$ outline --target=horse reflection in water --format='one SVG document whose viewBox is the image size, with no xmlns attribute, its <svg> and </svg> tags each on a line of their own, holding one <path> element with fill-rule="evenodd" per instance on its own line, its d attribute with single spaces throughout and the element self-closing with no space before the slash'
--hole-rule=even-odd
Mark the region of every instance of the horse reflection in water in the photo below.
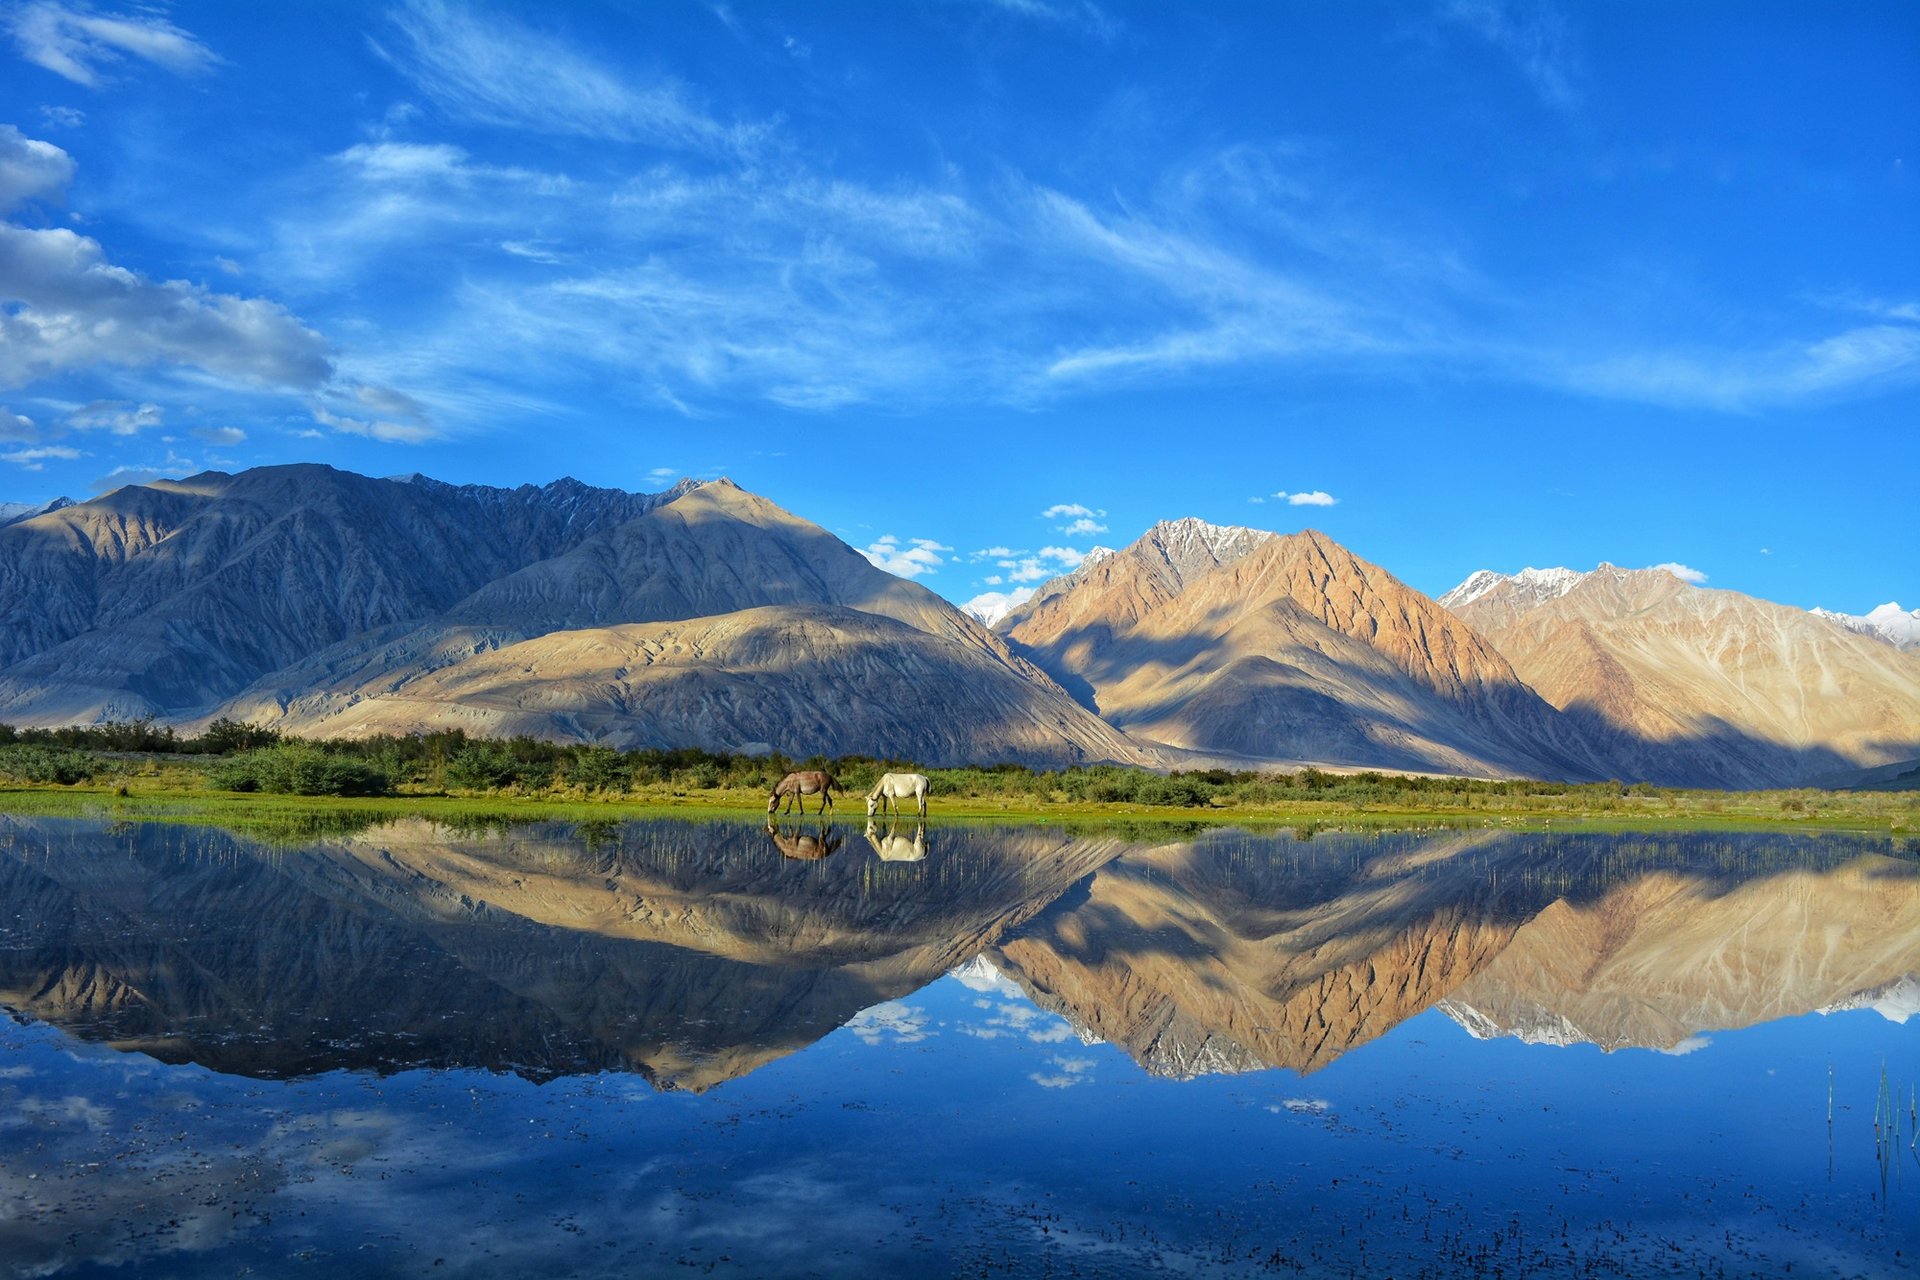
<svg viewBox="0 0 1920 1280">
<path fill-rule="evenodd" d="M 873 789 L 866 795 L 866 812 L 870 820 L 879 811 L 884 812 L 890 800 L 896 817 L 900 812 L 899 800 L 911 797 L 916 800 L 919 816 L 923 821 L 927 814 L 927 797 L 930 787 L 929 779 L 925 775 L 917 773 L 890 773 L 883 774 Z"/>
<path fill-rule="evenodd" d="M 786 812 L 791 812 L 794 803 L 798 801 L 801 814 L 805 814 L 805 797 L 818 794 L 821 798 L 819 812 L 824 813 L 833 807 L 832 791 L 845 789 L 830 773 L 815 770 L 790 772 L 780 779 L 773 789 L 767 805 L 767 812 L 770 817 L 784 797 L 786 801 Z"/>
<path fill-rule="evenodd" d="M 924 823 L 918 824 L 910 836 L 898 834 L 898 827 L 891 827 L 883 835 L 871 819 L 865 827 L 864 834 L 876 853 L 882 860 L 892 862 L 915 862 L 924 860 L 927 855 L 926 827 Z"/>
<path fill-rule="evenodd" d="M 797 860 L 814 861 L 825 859 L 841 847 L 843 839 L 834 828 L 826 824 L 820 825 L 816 832 L 810 833 L 800 826 L 784 831 L 779 829 L 770 821 L 764 829 L 784 857 Z"/>
</svg>

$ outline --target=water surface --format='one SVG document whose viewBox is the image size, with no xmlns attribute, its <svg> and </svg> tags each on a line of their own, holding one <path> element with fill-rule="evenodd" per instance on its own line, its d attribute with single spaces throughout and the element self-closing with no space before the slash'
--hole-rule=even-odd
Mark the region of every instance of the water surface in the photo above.
<svg viewBox="0 0 1920 1280">
<path fill-rule="evenodd" d="M 1052 828 L 668 821 L 457 832 L 416 820 L 292 846 L 265 846 L 211 828 L 0 818 L 0 1127 L 0 1274 L 607 1274 L 987 1274 L 1378 1275 L 1911 1275 L 1920 1237 L 1911 1100 L 1920 1068 L 1920 871 L 1912 847 L 1880 836 L 1214 833 L 1160 845 Z"/>
</svg>

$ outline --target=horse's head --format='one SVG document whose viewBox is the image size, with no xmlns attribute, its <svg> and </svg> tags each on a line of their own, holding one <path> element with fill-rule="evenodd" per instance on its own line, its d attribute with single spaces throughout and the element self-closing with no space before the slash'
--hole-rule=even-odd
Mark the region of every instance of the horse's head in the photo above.
<svg viewBox="0 0 1920 1280">
<path fill-rule="evenodd" d="M 873 817 L 876 811 L 878 801 L 875 795 L 870 795 L 866 797 L 866 813 L 869 818 Z"/>
<path fill-rule="evenodd" d="M 770 817 L 773 814 L 779 802 L 780 794 L 777 789 L 770 795 L 767 805 L 767 812 Z"/>
</svg>

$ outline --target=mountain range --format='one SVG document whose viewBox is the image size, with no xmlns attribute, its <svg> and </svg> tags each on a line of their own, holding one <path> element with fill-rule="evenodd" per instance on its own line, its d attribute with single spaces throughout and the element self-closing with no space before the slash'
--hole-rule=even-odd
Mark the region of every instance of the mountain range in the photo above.
<svg viewBox="0 0 1920 1280">
<path fill-rule="evenodd" d="M 1477 1036 L 1684 1052 L 1701 1034 L 1821 1010 L 1868 1007 L 1897 1022 L 1915 1014 L 1920 874 L 1884 835 L 1676 834 L 1330 833 L 1305 841 L 1233 831 L 1151 848 L 1055 827 L 936 826 L 923 862 L 885 862 L 858 839 L 816 861 L 787 857 L 755 822 L 658 821 L 611 830 L 594 846 L 560 822 L 461 832 L 411 818 L 291 847 L 268 847 L 208 827 L 0 817 L 0 897 L 19 908 L 0 928 L 0 1006 L 116 1047 L 232 1073 L 277 1077 L 335 1070 L 471 1065 L 543 1079 L 574 1072 L 637 1071 L 661 1089 L 706 1090 L 807 1046 L 875 1005 L 902 1000 L 952 970 L 985 994 L 1024 994 L 1087 1040 L 1113 1043 L 1154 1074 L 1180 1078 L 1277 1066 L 1310 1073 L 1435 1007 Z"/>
<path fill-rule="evenodd" d="M 292 465 L 158 482 L 0 516 L 0 723 L 53 725 L 147 716 L 191 728 L 225 715 L 316 737 L 446 728 L 640 746 L 883 756 L 934 765 L 1012 760 L 1047 766 L 1103 761 L 1162 767 L 1296 765 L 1743 787 L 1844 781 L 1920 758 L 1920 651 L 1905 646 L 1897 605 L 1854 619 L 1692 586 L 1662 570 L 1480 572 L 1435 601 L 1317 531 L 1285 535 L 1182 519 L 1161 523 L 1124 549 L 1100 549 L 989 627 L 918 584 L 884 572 L 828 531 L 722 479 L 642 495 L 566 481 L 508 489 Z"/>
</svg>

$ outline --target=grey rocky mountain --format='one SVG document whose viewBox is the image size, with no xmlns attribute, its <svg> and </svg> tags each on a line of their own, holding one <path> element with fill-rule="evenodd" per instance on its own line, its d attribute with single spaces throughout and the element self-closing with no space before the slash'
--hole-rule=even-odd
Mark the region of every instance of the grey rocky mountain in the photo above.
<svg viewBox="0 0 1920 1280">
<path fill-rule="evenodd" d="M 650 495 L 592 488 L 570 480 L 510 490 L 445 484 L 417 476 L 380 480 L 304 465 L 136 486 L 0 529 L 0 718 L 16 724 L 58 724 L 146 716 L 191 726 L 227 714 L 318 737 L 445 726 L 632 745 L 775 746 L 794 753 L 865 752 L 943 763 L 1010 758 L 1049 763 L 1150 758 L 1010 651 L 1002 640 L 926 589 L 881 571 L 828 532 L 722 480 Z"/>
</svg>

